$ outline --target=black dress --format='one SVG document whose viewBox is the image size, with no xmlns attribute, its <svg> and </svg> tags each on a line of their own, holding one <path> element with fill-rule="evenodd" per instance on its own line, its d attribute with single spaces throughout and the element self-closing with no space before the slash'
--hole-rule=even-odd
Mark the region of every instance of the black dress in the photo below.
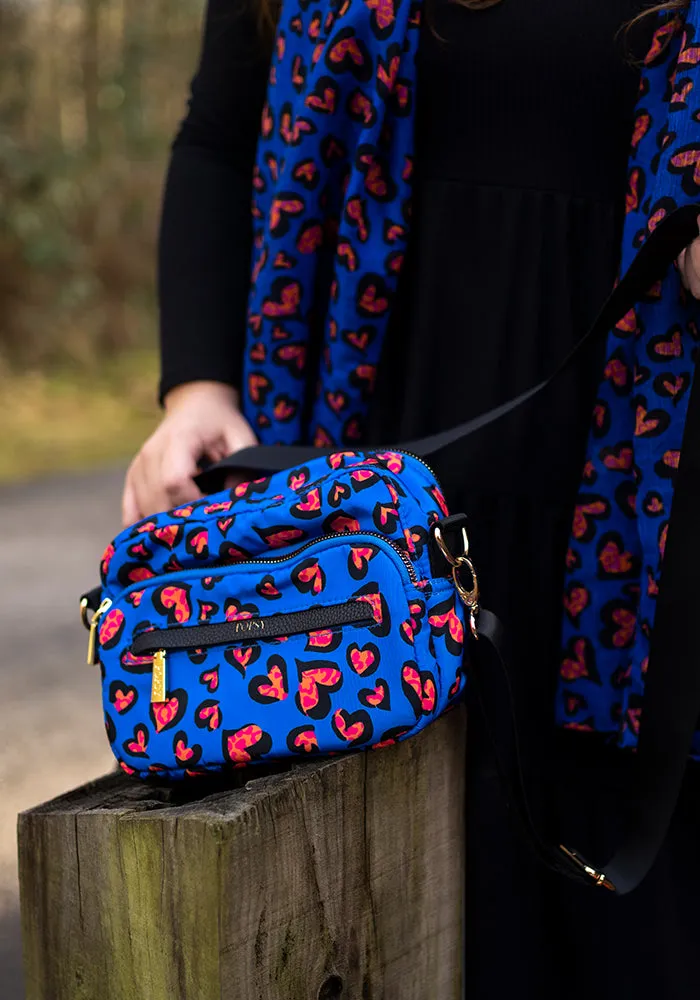
<svg viewBox="0 0 700 1000">
<path fill-rule="evenodd" d="M 618 264 L 628 147 L 639 74 L 632 61 L 644 48 L 644 35 L 619 36 L 618 30 L 645 5 L 641 1 L 509 0 L 482 12 L 469 11 L 446 0 L 430 0 L 418 61 L 415 207 L 408 257 L 383 354 L 371 417 L 371 442 L 396 442 L 454 425 L 513 396 L 550 372 L 589 325 L 612 285 Z M 486 604 L 502 618 L 512 638 L 512 672 L 526 767 L 542 824 L 589 856 L 605 859 L 615 842 L 618 804 L 628 785 L 628 759 L 588 734 L 556 734 L 552 727 L 564 558 L 602 358 L 592 354 L 545 396 L 465 446 L 448 449 L 434 461 L 451 507 L 470 516 L 472 545 Z M 693 957 L 700 921 L 695 899 L 700 883 L 700 862 L 693 848 L 700 817 L 700 781 L 692 768 L 671 834 L 656 868 L 638 892 L 622 900 L 561 881 L 533 864 L 511 828 L 477 706 L 470 714 L 470 779 L 468 835 L 468 994 L 469 998 L 612 997 L 689 998 L 700 985 L 700 962 Z M 210 0 L 203 54 L 186 119 L 175 143 L 164 204 L 160 268 L 164 392 L 180 382 L 203 378 L 240 383 L 249 273 L 251 172 L 268 68 L 249 16 L 225 0 Z"/>
</svg>

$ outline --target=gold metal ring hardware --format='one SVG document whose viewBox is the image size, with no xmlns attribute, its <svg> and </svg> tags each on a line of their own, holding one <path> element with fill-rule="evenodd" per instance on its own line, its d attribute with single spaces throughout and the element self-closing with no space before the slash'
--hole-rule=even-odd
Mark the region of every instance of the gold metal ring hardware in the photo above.
<svg viewBox="0 0 700 1000">
<path fill-rule="evenodd" d="M 470 631 L 474 639 L 478 641 L 478 617 L 480 609 L 479 601 L 480 595 L 477 575 L 472 561 L 468 556 L 464 555 L 458 558 L 452 568 L 452 578 L 460 598 L 468 611 Z M 460 572 L 465 567 L 471 575 L 472 581 L 471 590 L 465 587 L 460 577 Z"/>
<path fill-rule="evenodd" d="M 442 534 L 439 524 L 434 524 L 433 529 L 433 535 L 440 551 L 451 568 L 452 579 L 459 596 L 468 611 L 470 630 L 474 639 L 478 639 L 478 622 L 480 593 L 477 574 L 473 563 L 469 556 L 469 540 L 466 528 L 462 526 L 462 535 L 464 550 L 459 556 L 454 556 L 450 551 Z M 466 568 L 471 576 L 471 589 L 465 586 L 460 576 L 461 571 Z"/>
<path fill-rule="evenodd" d="M 469 540 L 466 528 L 462 526 L 462 535 L 464 548 L 463 552 L 459 557 L 455 557 L 450 551 L 444 539 L 439 525 L 435 524 L 433 528 L 433 535 L 440 551 L 450 566 L 454 568 L 458 563 L 458 559 L 469 556 Z"/>
<path fill-rule="evenodd" d="M 80 613 L 82 622 L 89 632 L 87 660 L 88 665 L 94 665 L 97 661 L 96 657 L 98 641 L 97 630 L 101 617 L 111 608 L 113 601 L 108 598 L 103 599 L 101 603 L 90 619 L 88 617 L 89 608 L 87 598 L 83 597 L 80 602 Z"/>
<path fill-rule="evenodd" d="M 477 575 L 472 561 L 468 556 L 462 555 L 456 560 L 452 568 L 452 575 L 453 581 L 461 599 L 467 608 L 478 608 L 480 595 Z M 464 567 L 470 572 L 472 585 L 471 589 L 465 587 L 460 577 L 460 572 Z"/>
<path fill-rule="evenodd" d="M 90 621 L 88 617 L 89 607 L 87 598 L 83 597 L 80 602 L 80 615 L 82 623 L 86 630 L 90 630 Z"/>
</svg>

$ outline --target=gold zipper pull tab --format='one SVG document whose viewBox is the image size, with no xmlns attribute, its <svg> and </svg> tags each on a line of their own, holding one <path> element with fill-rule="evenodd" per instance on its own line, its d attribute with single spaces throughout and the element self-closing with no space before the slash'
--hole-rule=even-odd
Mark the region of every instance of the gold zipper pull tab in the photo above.
<svg viewBox="0 0 700 1000">
<path fill-rule="evenodd" d="M 163 648 L 156 651 L 153 657 L 152 680 L 151 703 L 156 704 L 164 703 L 167 699 L 166 680 L 166 652 Z"/>
<path fill-rule="evenodd" d="M 96 659 L 95 660 L 96 646 L 96 624 L 93 620 L 90 625 L 89 630 L 87 658 L 86 662 L 90 666 L 95 665 Z"/>
<path fill-rule="evenodd" d="M 87 660 L 88 665 L 95 665 L 97 661 L 97 631 L 100 619 L 111 607 L 112 603 L 111 599 L 107 598 L 103 600 L 93 616 L 89 624 L 89 630 Z"/>
</svg>

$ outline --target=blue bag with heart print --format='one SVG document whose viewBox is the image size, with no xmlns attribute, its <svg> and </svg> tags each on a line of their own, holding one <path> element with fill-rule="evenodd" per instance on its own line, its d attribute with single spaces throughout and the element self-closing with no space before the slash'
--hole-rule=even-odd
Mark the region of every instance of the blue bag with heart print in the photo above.
<svg viewBox="0 0 700 1000">
<path fill-rule="evenodd" d="M 434 475 L 419 459 L 395 452 L 339 452 L 154 516 L 123 531 L 103 554 L 101 603 L 92 619 L 91 635 L 102 666 L 106 726 L 115 756 L 127 774 L 179 776 L 266 760 L 389 744 L 418 732 L 461 694 L 466 602 L 473 617 L 478 613 L 478 593 L 468 557 L 463 518 L 450 518 Z"/>
</svg>

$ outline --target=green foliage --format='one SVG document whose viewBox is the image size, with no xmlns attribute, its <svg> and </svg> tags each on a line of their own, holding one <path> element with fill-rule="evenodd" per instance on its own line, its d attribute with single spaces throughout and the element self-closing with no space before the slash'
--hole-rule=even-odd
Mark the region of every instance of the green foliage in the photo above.
<svg viewBox="0 0 700 1000">
<path fill-rule="evenodd" d="M 187 83 L 195 62 L 203 3 L 196 0 L 41 0 L 19 5 L 0 0 L 0 372 L 66 366 L 94 370 L 121 352 L 154 343 L 154 295 L 155 243 L 163 177 L 169 143 L 184 109 Z"/>
</svg>

